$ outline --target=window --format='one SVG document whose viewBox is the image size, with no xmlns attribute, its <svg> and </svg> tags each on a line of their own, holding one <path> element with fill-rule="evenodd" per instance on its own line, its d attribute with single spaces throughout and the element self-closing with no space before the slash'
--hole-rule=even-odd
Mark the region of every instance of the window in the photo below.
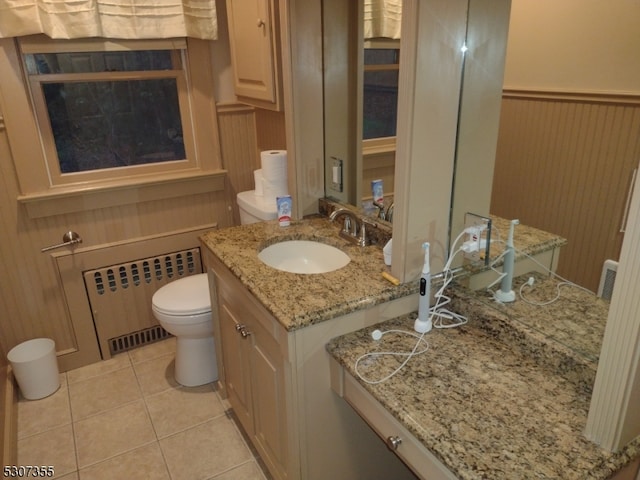
<svg viewBox="0 0 640 480">
<path fill-rule="evenodd" d="M 186 41 L 128 42 L 113 43 L 101 41 L 38 41 L 21 41 L 22 57 L 42 142 L 47 171 L 52 186 L 99 180 L 115 179 L 135 175 L 174 171 L 195 168 L 196 162 L 186 69 Z"/>
<path fill-rule="evenodd" d="M 388 137 L 395 137 L 396 133 L 399 67 L 399 48 L 378 48 L 371 47 L 365 48 L 364 55 L 363 117 L 363 140 Z"/>
</svg>

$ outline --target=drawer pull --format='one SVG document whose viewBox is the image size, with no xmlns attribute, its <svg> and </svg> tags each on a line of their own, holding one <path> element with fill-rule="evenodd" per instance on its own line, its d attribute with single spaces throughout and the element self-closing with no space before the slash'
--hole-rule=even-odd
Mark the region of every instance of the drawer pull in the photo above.
<svg viewBox="0 0 640 480">
<path fill-rule="evenodd" d="M 250 335 L 251 335 L 251 332 L 247 330 L 245 325 L 241 324 L 237 324 L 235 327 L 236 331 L 245 339 Z"/>
<path fill-rule="evenodd" d="M 387 439 L 387 443 L 388 447 L 392 450 L 396 451 L 401 443 L 402 443 L 402 439 L 398 436 L 389 436 Z"/>
</svg>

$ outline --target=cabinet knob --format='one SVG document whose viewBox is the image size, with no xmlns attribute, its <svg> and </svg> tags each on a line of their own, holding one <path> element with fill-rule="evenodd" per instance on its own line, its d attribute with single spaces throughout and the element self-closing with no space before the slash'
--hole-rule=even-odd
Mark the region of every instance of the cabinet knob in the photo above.
<svg viewBox="0 0 640 480">
<path fill-rule="evenodd" d="M 246 339 L 250 334 L 251 336 L 251 332 L 247 330 L 245 325 L 243 324 L 236 324 L 235 328 L 238 333 L 244 338 Z"/>
<path fill-rule="evenodd" d="M 261 19 L 259 17 L 257 20 L 257 27 L 260 28 L 265 26 L 265 22 Z"/>
<path fill-rule="evenodd" d="M 402 442 L 402 439 L 398 436 L 389 436 L 387 439 L 387 446 L 392 450 L 397 450 L 399 446 Z"/>
</svg>

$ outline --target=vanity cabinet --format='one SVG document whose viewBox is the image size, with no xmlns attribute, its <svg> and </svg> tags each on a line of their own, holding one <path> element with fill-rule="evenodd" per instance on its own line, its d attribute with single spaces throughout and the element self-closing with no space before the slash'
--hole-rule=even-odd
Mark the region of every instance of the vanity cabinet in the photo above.
<svg viewBox="0 0 640 480">
<path fill-rule="evenodd" d="M 276 480 L 293 478 L 289 470 L 294 466 L 289 461 L 289 421 L 288 414 L 291 410 L 291 399 L 287 395 L 286 386 L 289 382 L 286 352 L 286 332 L 263 308 L 229 272 L 219 266 L 211 270 L 217 303 L 216 339 L 221 347 L 218 360 L 224 392 L 238 420 Z"/>
<path fill-rule="evenodd" d="M 386 442 L 388 447 L 412 469 L 419 478 L 426 480 L 456 480 L 456 476 L 398 421 L 370 394 L 336 361 L 332 359 L 331 364 L 331 377 L 332 387 L 337 394 L 348 402 L 378 434 Z"/>
<path fill-rule="evenodd" d="M 204 246 L 203 258 L 209 277 L 219 377 L 219 392 L 230 404 L 240 424 L 275 480 L 324 480 L 328 478 L 348 478 L 354 480 L 415 480 L 414 475 L 384 444 L 366 424 L 330 387 L 330 357 L 325 347 L 332 338 L 414 310 L 417 304 L 417 297 L 409 296 L 291 331 L 287 330 L 216 256 Z"/>
<path fill-rule="evenodd" d="M 280 111 L 282 107 L 279 22 L 278 0 L 265 0 L 239 1 L 227 0 L 226 4 L 229 29 L 229 37 L 234 80 L 235 93 L 239 101 L 265 109 Z"/>
</svg>

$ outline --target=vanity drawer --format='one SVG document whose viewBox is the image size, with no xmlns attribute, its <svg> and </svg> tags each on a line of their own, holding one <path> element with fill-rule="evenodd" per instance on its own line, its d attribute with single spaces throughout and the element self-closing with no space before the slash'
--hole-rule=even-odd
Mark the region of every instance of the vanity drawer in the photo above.
<svg viewBox="0 0 640 480">
<path fill-rule="evenodd" d="M 457 480 L 456 476 L 452 473 L 417 439 L 404 427 L 348 373 L 344 369 L 336 360 L 331 358 L 331 382 L 333 390 L 347 401 L 352 407 L 387 444 L 392 451 L 420 478 L 431 480 Z"/>
</svg>

